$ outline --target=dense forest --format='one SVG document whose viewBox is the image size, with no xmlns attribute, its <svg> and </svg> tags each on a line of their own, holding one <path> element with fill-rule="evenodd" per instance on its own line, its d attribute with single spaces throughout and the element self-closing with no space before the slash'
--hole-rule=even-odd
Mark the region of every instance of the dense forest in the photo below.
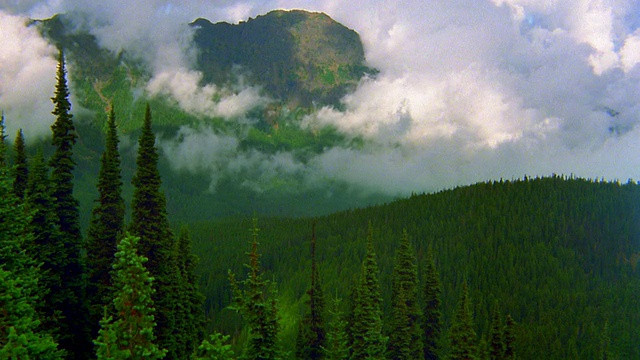
<svg viewBox="0 0 640 360">
<path fill-rule="evenodd" d="M 77 140 L 69 98 L 64 57 L 61 52 L 53 101 L 52 150 L 27 154 L 23 132 L 18 132 L 9 150 L 3 117 L 0 135 L 0 359 L 286 359 L 529 359 L 640 358 L 640 273 L 640 187 L 631 180 L 625 183 L 556 176 L 487 182 L 429 194 L 416 195 L 392 203 L 311 218 L 225 218 L 171 225 L 160 170 L 151 106 L 145 108 L 135 164 L 124 164 L 119 153 L 118 120 L 112 106 L 109 111 L 96 187 L 98 191 L 86 230 L 81 227 L 79 204 L 74 197 L 74 146 Z M 124 166 L 134 167 L 132 194 L 124 194 L 121 171 Z M 130 199 L 130 215 L 126 214 L 125 198 Z"/>
</svg>

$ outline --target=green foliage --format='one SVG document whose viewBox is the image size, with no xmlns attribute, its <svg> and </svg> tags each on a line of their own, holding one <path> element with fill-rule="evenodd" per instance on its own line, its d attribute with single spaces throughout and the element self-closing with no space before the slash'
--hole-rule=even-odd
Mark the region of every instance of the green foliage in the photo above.
<svg viewBox="0 0 640 360">
<path fill-rule="evenodd" d="M 221 334 L 217 332 L 209 336 L 209 340 L 204 339 L 197 349 L 197 350 L 191 358 L 191 360 L 229 360 L 234 359 L 234 353 L 231 345 L 228 344 L 229 336 Z"/>
<path fill-rule="evenodd" d="M 378 276 L 379 271 L 375 253 L 373 247 L 373 232 L 372 225 L 369 224 L 365 257 L 362 263 L 362 270 L 360 282 L 357 293 L 354 312 L 352 354 L 350 359 L 384 359 L 387 338 L 382 335 L 382 301 Z"/>
<path fill-rule="evenodd" d="M 25 141 L 22 129 L 20 129 L 17 134 L 14 144 L 14 166 L 13 173 L 14 179 L 13 186 L 14 192 L 19 199 L 24 199 L 25 194 L 28 181 L 28 172 L 27 157 L 25 147 Z"/>
<path fill-rule="evenodd" d="M 504 357 L 505 360 L 516 360 L 516 354 L 515 345 L 516 341 L 515 328 L 515 322 L 509 313 L 506 319 L 504 333 L 504 344 L 505 348 Z"/>
<path fill-rule="evenodd" d="M 175 239 L 169 224 L 166 211 L 166 200 L 161 187 L 161 180 L 158 168 L 158 154 L 155 145 L 155 136 L 152 130 L 152 118 L 150 106 L 147 104 L 143 128 L 139 140 L 138 152 L 136 161 L 137 169 L 131 183 L 135 186 L 132 203 L 132 217 L 129 229 L 132 234 L 140 238 L 139 253 L 149 260 L 145 265 L 154 280 L 156 291 L 153 297 L 156 309 L 155 319 L 158 325 L 157 329 L 158 345 L 163 348 L 167 349 L 169 358 L 174 356 L 179 347 L 173 335 L 176 331 L 176 310 L 179 275 L 175 255 Z"/>
<path fill-rule="evenodd" d="M 423 355 L 425 360 L 437 360 L 439 357 L 438 353 L 439 345 L 442 329 L 442 303 L 441 299 L 442 291 L 442 287 L 439 274 L 436 267 L 433 252 L 433 250 L 430 246 L 427 252 L 426 263 L 424 287 L 424 293 L 423 328 Z"/>
<path fill-rule="evenodd" d="M 144 265 L 146 258 L 138 254 L 136 248 L 139 238 L 127 234 L 119 241 L 112 272 L 114 287 L 113 305 L 115 309 L 116 316 L 115 321 L 105 310 L 98 337 L 94 342 L 97 347 L 97 359 L 163 359 L 167 350 L 159 348 L 155 343 L 154 329 L 155 325 L 152 295 L 155 291 L 152 286 L 153 279 Z"/>
<path fill-rule="evenodd" d="M 500 360 L 504 358 L 505 350 L 505 344 L 503 338 L 503 332 L 498 304 L 496 303 L 493 310 L 491 321 L 490 334 L 490 360 Z"/>
<path fill-rule="evenodd" d="M 87 292 L 92 314 L 92 322 L 97 326 L 104 306 L 110 304 L 112 282 L 110 272 L 113 262 L 118 238 L 124 229 L 125 204 L 122 195 L 122 182 L 120 172 L 120 158 L 118 150 L 118 137 L 114 111 L 112 107 L 109 116 L 105 148 L 101 160 L 101 166 L 97 186 L 99 193 L 98 205 L 92 210 L 92 216 L 87 233 L 87 262 L 88 284 Z"/>
<path fill-rule="evenodd" d="M 416 263 L 416 258 L 405 229 L 396 255 L 392 278 L 392 290 L 391 294 L 392 312 L 391 326 L 388 347 L 388 357 L 392 359 L 419 359 L 423 354 L 422 332 L 420 324 L 422 317 L 418 301 L 418 269 Z"/>
<path fill-rule="evenodd" d="M 258 249 L 258 234 L 257 221 L 254 221 L 252 232 L 253 239 L 249 255 L 249 264 L 245 265 L 249 269 L 248 278 L 239 283 L 233 272 L 229 269 L 229 275 L 233 296 L 233 304 L 232 308 L 240 313 L 246 322 L 249 330 L 249 335 L 242 358 L 252 360 L 280 359 L 282 355 L 279 349 L 278 340 L 279 325 L 274 287 L 269 281 L 264 280 L 260 265 Z"/>
<path fill-rule="evenodd" d="M 77 139 L 77 136 L 70 112 L 69 92 L 66 79 L 66 70 L 64 56 L 60 51 L 57 69 L 55 92 L 52 99 L 54 106 L 52 113 L 57 117 L 52 127 L 52 143 L 56 150 L 48 162 L 52 170 L 51 177 L 53 204 L 53 209 L 57 216 L 58 238 L 53 240 L 59 243 L 58 248 L 64 250 L 55 254 L 59 259 L 54 261 L 62 266 L 53 270 L 65 277 L 60 288 L 51 291 L 57 292 L 56 301 L 48 304 L 63 316 L 57 323 L 60 346 L 68 352 L 71 359 L 86 359 L 91 351 L 91 340 L 87 302 L 84 297 L 84 271 L 81 258 L 82 246 L 82 240 L 80 228 L 78 203 L 73 194 L 73 171 L 75 166 L 72 149 Z"/>
<path fill-rule="evenodd" d="M 330 360 L 345 360 L 349 359 L 350 350 L 349 339 L 347 333 L 347 323 L 341 310 L 340 309 L 340 305 L 341 299 L 336 296 L 332 299 L 333 303 L 333 307 L 330 311 L 331 316 L 331 320 L 329 324 L 329 328 L 326 341 L 327 345 L 324 349 L 325 359 Z"/>
<path fill-rule="evenodd" d="M 57 344 L 50 335 L 43 331 L 35 306 L 40 300 L 38 283 L 40 276 L 39 269 L 27 248 L 31 246 L 33 239 L 32 235 L 28 228 L 29 220 L 28 212 L 14 194 L 9 172 L 6 164 L 0 164 L 0 318 L 0 359 L 61 359 L 62 352 L 57 349 Z"/>
<path fill-rule="evenodd" d="M 450 343 L 450 351 L 449 358 L 453 360 L 472 360 L 476 359 L 477 343 L 477 337 L 474 325 L 471 301 L 469 295 L 466 281 L 465 281 L 455 313 L 449 335 Z"/>
<path fill-rule="evenodd" d="M 307 303 L 309 307 L 308 311 L 302 319 L 300 323 L 300 331 L 298 335 L 296 353 L 297 359 L 322 359 L 324 356 L 324 349 L 326 341 L 325 320 L 325 313 L 324 309 L 325 305 L 321 281 L 316 260 L 316 245 L 315 226 L 314 224 L 311 240 L 311 284 L 309 290 L 307 291 L 308 299 Z"/>
</svg>

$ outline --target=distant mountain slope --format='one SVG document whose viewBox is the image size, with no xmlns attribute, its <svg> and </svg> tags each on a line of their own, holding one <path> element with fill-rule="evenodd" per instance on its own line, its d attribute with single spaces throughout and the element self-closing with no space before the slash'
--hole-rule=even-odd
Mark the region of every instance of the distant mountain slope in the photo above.
<svg viewBox="0 0 640 360">
<path fill-rule="evenodd" d="M 356 86 L 362 76 L 375 71 L 366 66 L 363 48 L 358 34 L 333 20 L 325 14 L 302 11 L 282 11 L 278 10 L 235 25 L 223 22 L 214 24 L 204 19 L 199 19 L 191 24 L 197 29 L 194 39 L 200 50 L 198 58 L 199 68 L 205 75 L 205 80 L 220 84 L 236 80 L 231 78 L 234 67 L 240 66 L 239 72 L 248 77 L 250 83 L 262 84 L 270 96 L 294 105 L 310 106 L 314 102 L 321 104 L 337 104 L 339 99 Z"/>
<path fill-rule="evenodd" d="M 395 253 L 405 228 L 412 240 L 422 272 L 427 251 L 432 247 L 443 286 L 444 329 L 441 354 L 444 359 L 448 348 L 447 333 L 463 281 L 469 284 L 477 332 L 487 345 L 491 310 L 497 300 L 503 317 L 510 313 L 516 321 L 517 357 L 521 359 L 596 359 L 601 347 L 601 332 L 608 321 L 612 358 L 639 359 L 640 355 L 638 326 L 640 317 L 640 186 L 634 183 L 625 184 L 596 182 L 558 177 L 482 183 L 426 195 L 419 195 L 387 204 L 310 219 L 259 219 L 261 260 L 270 277 L 278 281 L 284 342 L 292 348 L 299 318 L 309 283 L 309 246 L 312 224 L 316 226 L 318 263 L 326 297 L 348 298 L 350 287 L 358 277 L 364 253 L 367 226 L 370 221 L 374 231 L 374 245 L 379 265 L 385 317 L 390 317 L 390 279 Z M 250 238 L 251 219 L 245 220 L 193 224 L 194 249 L 201 258 L 202 283 L 206 292 L 208 309 L 216 327 L 230 334 L 239 334 L 239 323 L 232 311 L 225 309 L 229 302 L 228 268 L 242 275 Z"/>
</svg>

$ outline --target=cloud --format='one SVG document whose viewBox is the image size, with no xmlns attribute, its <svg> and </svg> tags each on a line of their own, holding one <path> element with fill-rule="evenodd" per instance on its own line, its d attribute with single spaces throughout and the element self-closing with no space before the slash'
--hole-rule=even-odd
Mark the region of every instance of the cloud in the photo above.
<svg viewBox="0 0 640 360">
<path fill-rule="evenodd" d="M 155 75 L 146 88 L 151 94 L 171 97 L 181 107 L 199 116 L 239 116 L 252 104 L 264 104 L 256 88 L 222 89 L 200 84 L 201 75 L 193 70 L 194 53 L 190 45 L 191 32 L 183 25 L 201 16 L 216 21 L 239 22 L 277 8 L 322 11 L 360 33 L 370 65 L 381 70 L 377 78 L 362 81 L 355 92 L 344 98 L 343 110 L 324 108 L 304 119 L 302 126 L 309 128 L 332 126 L 345 136 L 367 140 L 362 147 L 336 146 L 303 161 L 293 153 L 266 154 L 241 148 L 237 135 L 219 134 L 205 127 L 184 128 L 177 137 L 164 142 L 165 154 L 174 153 L 173 165 L 185 171 L 210 172 L 214 188 L 224 172 L 244 176 L 247 185 L 263 191 L 276 182 L 277 174 L 306 186 L 315 186 L 311 178 L 344 181 L 367 189 L 393 194 L 435 190 L 482 180 L 559 173 L 614 179 L 640 178 L 640 167 L 633 153 L 639 151 L 640 93 L 640 4 L 633 0 L 453 0 L 417 1 L 364 0 L 356 2 L 295 0 L 245 1 L 163 1 L 141 0 L 133 6 L 123 0 L 101 2 L 60 0 L 15 2 L 0 1 L 10 12 L 31 15 L 67 11 L 85 12 L 85 20 L 104 46 L 144 57 Z"/>
<path fill-rule="evenodd" d="M 56 67 L 57 62 L 55 58 L 57 51 L 45 41 L 41 37 L 35 28 L 27 26 L 28 19 L 22 16 L 12 15 L 0 11 L 0 47 L 2 51 L 0 58 L 0 108 L 5 114 L 8 136 L 12 140 L 19 127 L 23 129 L 27 141 L 42 137 L 50 133 L 50 127 L 55 119 L 51 113 L 53 106 L 50 99 L 54 91 Z"/>
</svg>

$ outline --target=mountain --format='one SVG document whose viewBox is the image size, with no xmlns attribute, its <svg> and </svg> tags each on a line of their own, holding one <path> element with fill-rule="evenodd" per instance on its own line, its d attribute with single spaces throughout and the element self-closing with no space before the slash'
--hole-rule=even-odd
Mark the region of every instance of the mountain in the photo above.
<svg viewBox="0 0 640 360">
<path fill-rule="evenodd" d="M 194 40 L 199 50 L 198 57 L 198 69 L 204 73 L 204 81 L 219 84 L 237 81 L 233 77 L 234 69 L 239 67 L 239 72 L 246 75 L 251 83 L 261 84 L 270 96 L 283 101 L 294 107 L 298 105 L 305 106 L 331 104 L 338 105 L 340 100 L 345 94 L 354 89 L 360 79 L 367 74 L 376 72 L 366 66 L 363 47 L 358 34 L 335 21 L 324 13 L 312 13 L 300 10 L 288 11 L 277 10 L 238 24 L 232 24 L 221 22 L 214 24 L 204 19 L 198 19 L 191 24 L 196 30 Z"/>
<path fill-rule="evenodd" d="M 168 198 L 168 210 L 175 222 L 255 213 L 269 215 L 292 216 L 316 215 L 390 200 L 389 196 L 358 189 L 348 183 L 322 178 L 309 179 L 303 171 L 288 173 L 280 171 L 282 166 L 292 163 L 299 168 L 304 168 L 310 159 L 335 146 L 348 147 L 361 146 L 361 139 L 346 137 L 329 126 L 318 129 L 300 126 L 303 119 L 322 105 L 340 107 L 339 99 L 353 90 L 361 79 L 377 72 L 367 66 L 361 41 L 357 33 L 336 22 L 325 14 L 300 11 L 273 11 L 238 24 L 215 23 L 200 18 L 185 26 L 194 30 L 193 47 L 198 55 L 194 71 L 201 72 L 200 89 L 210 86 L 227 89 L 223 95 L 237 96 L 238 87 L 255 87 L 269 103 L 259 103 L 242 114 L 229 117 L 205 115 L 186 110 L 170 95 L 150 93 L 147 87 L 155 74 L 147 62 L 126 51 L 113 52 L 100 46 L 100 41 L 77 14 L 63 14 L 32 22 L 51 43 L 64 50 L 68 64 L 74 119 L 79 132 L 79 141 L 74 150 L 77 163 L 75 196 L 80 200 L 84 224 L 97 196 L 95 186 L 108 107 L 114 105 L 122 145 L 124 189 L 125 195 L 131 192 L 130 182 L 135 165 L 133 148 L 143 119 L 145 105 L 150 103 L 153 113 L 153 126 L 160 144 L 175 146 L 161 152 L 160 168 Z M 196 161 L 213 150 L 207 147 L 219 139 L 226 139 L 233 147 L 225 149 L 223 158 L 183 166 L 184 161 Z M 199 150 L 187 143 L 184 130 L 195 137 L 201 130 L 205 134 L 198 142 Z M 182 160 L 170 159 L 177 148 L 198 152 Z M 271 163 L 276 169 L 263 171 L 266 165 L 260 159 Z M 209 101 L 220 101 L 218 92 Z M 246 161 L 258 162 L 245 166 Z"/>
</svg>

